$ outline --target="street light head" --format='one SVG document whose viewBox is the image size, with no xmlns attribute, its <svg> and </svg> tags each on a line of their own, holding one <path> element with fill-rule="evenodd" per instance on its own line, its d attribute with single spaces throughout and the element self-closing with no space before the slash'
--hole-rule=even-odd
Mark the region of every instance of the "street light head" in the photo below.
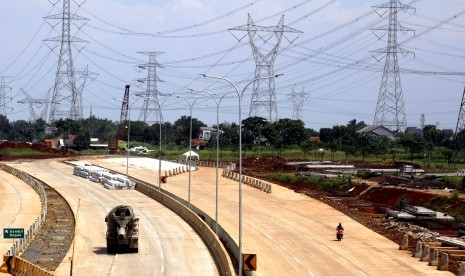
<svg viewBox="0 0 465 276">
<path fill-rule="evenodd" d="M 198 74 L 204 77 L 207 77 L 207 75 L 203 73 L 200 73 L 202 74 Z"/>
<path fill-rule="evenodd" d="M 285 74 L 281 73 L 280 74 L 276 74 L 274 77 L 276 78 Z"/>
</svg>

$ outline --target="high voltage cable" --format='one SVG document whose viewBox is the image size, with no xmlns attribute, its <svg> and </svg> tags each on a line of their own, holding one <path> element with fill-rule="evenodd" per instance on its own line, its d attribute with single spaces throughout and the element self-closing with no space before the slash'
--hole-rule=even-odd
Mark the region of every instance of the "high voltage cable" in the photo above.
<svg viewBox="0 0 465 276">
<path fill-rule="evenodd" d="M 126 80 L 124 80 L 119 77 L 98 65 L 91 59 L 85 55 L 86 54 L 81 53 L 84 58 L 90 62 L 95 66 L 104 72 L 108 74 L 114 78 L 124 83 L 128 81 Z"/>
<path fill-rule="evenodd" d="M 128 33 L 143 35 L 154 36 L 162 36 L 162 35 L 176 32 L 183 31 L 205 25 L 226 17 L 243 10 L 250 7 L 263 0 L 255 0 L 255 1 L 232 11 L 228 12 L 227 13 L 211 19 L 198 23 L 192 25 L 179 28 L 166 31 L 162 31 L 154 33 L 144 33 L 138 32 L 121 27 L 118 26 L 102 19 L 91 13 L 83 8 L 81 9 L 83 10 L 98 20 L 104 23 L 116 28 L 124 31 Z"/>
<path fill-rule="evenodd" d="M 82 33 L 88 37 L 90 39 L 106 49 L 117 54 L 133 60 L 138 63 L 140 63 L 144 62 L 143 60 L 129 56 L 113 49 L 107 46 L 95 39 L 91 36 L 86 33 L 87 32 L 82 31 Z"/>
<path fill-rule="evenodd" d="M 83 51 L 90 53 L 96 56 L 100 57 L 113 61 L 121 63 L 136 65 L 140 63 L 139 62 L 123 60 L 114 58 L 97 53 L 94 51 L 89 50 L 87 49 L 83 49 Z"/>
<path fill-rule="evenodd" d="M 87 11 L 90 15 L 102 22 L 116 28 L 125 31 L 123 32 L 118 32 L 109 30 L 99 27 L 91 25 L 92 28 L 100 30 L 105 32 L 123 35 L 142 36 L 146 36 L 166 38 L 189 38 L 206 36 L 213 35 L 226 32 L 226 30 L 222 30 L 204 33 L 191 34 L 183 35 L 164 35 L 164 34 L 176 32 L 194 28 L 203 25 L 211 23 L 217 20 L 222 19 L 243 9 L 247 8 L 252 5 L 250 4 L 247 5 L 227 14 L 226 16 L 220 16 L 210 20 L 203 22 L 208 22 L 204 24 L 201 23 L 188 26 L 168 31 L 164 31 L 155 33 L 146 33 L 133 31 L 116 25 L 102 19 L 91 13 Z M 257 23 L 268 19 L 297 8 L 315 0 L 307 0 L 302 2 L 284 10 L 261 19 L 254 21 Z"/>
<path fill-rule="evenodd" d="M 33 36 L 22 50 L 16 57 L 5 69 L 0 72 L 0 74 L 2 74 L 6 71 L 14 64 L 19 60 L 32 43 L 34 41 L 44 25 L 45 25 L 45 20 L 43 20 L 42 23 L 34 34 Z M 49 15 L 53 9 L 53 7 L 49 10 L 48 15 Z"/>
<path fill-rule="evenodd" d="M 458 14 L 443 21 L 433 27 L 426 30 L 417 35 L 416 37 L 419 37 L 426 34 L 426 33 L 430 32 L 435 29 L 434 28 L 442 25 L 456 18 L 464 13 L 465 13 L 465 11 L 463 11 Z M 298 84 L 302 84 L 302 83 L 311 81 L 317 79 L 321 77 L 327 76 L 329 74 L 322 74 L 317 77 L 313 77 L 304 81 L 299 82 Z M 338 72 L 340 70 L 345 69 L 352 65 L 349 65 L 341 67 L 341 69 L 330 71 L 329 75 L 330 74 L 333 74 Z M 289 67 L 291 65 L 287 65 L 282 67 L 281 70 Z M 405 41 L 401 43 L 401 44 L 411 40 L 411 38 L 410 38 Z M 299 62 L 293 62 L 292 65 L 294 65 Z M 368 59 L 366 58 L 362 60 L 361 61 L 364 61 Z M 360 60 L 358 61 L 359 63 L 360 61 Z"/>
<path fill-rule="evenodd" d="M 465 59 L 465 55 L 461 55 L 455 54 L 445 53 L 437 51 L 427 49 L 416 47 L 406 47 L 406 49 L 411 49 L 415 51 L 420 51 L 428 53 L 431 53 L 444 56 L 449 56 L 449 57 Z"/>
</svg>

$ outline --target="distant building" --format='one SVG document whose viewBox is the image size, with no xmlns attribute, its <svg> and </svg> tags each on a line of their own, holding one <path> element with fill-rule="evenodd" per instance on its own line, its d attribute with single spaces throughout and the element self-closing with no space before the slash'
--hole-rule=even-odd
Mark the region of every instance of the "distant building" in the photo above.
<svg viewBox="0 0 465 276">
<path fill-rule="evenodd" d="M 443 129 L 442 132 L 443 133 L 445 138 L 450 138 L 454 136 L 454 130 L 450 129 Z"/>
<path fill-rule="evenodd" d="M 201 127 L 200 129 L 202 133 L 200 134 L 199 139 L 202 139 L 208 141 L 212 136 L 212 135 L 214 136 L 217 130 L 215 129 L 217 128 L 207 127 Z"/>
<path fill-rule="evenodd" d="M 372 135 L 380 137 L 386 137 L 390 139 L 394 139 L 394 132 L 383 126 L 379 125 L 367 125 L 367 126 L 357 131 L 357 133 L 363 134 Z"/>
<path fill-rule="evenodd" d="M 315 136 L 317 137 L 312 137 L 308 138 L 308 141 L 311 143 L 317 143 L 321 141 L 320 138 L 321 137 Z"/>
<path fill-rule="evenodd" d="M 423 130 L 421 128 L 413 127 L 408 127 L 405 129 L 405 133 L 408 134 L 410 133 L 415 135 L 419 137 L 423 137 Z"/>
<path fill-rule="evenodd" d="M 52 126 L 48 126 L 46 127 L 45 128 L 45 134 L 50 135 L 48 134 L 53 134 L 57 132 L 57 127 Z"/>
<path fill-rule="evenodd" d="M 210 138 L 216 138 L 217 129 L 212 127 L 201 127 L 200 129 L 202 133 L 199 135 L 199 139 L 202 139 L 206 141 L 210 140 Z M 222 129 L 221 131 L 220 129 L 220 136 L 223 132 Z"/>
</svg>

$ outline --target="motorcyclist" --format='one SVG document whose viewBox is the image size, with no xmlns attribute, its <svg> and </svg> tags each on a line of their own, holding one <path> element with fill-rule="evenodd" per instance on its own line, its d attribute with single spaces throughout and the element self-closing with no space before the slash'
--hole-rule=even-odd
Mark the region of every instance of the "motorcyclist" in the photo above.
<svg viewBox="0 0 465 276">
<path fill-rule="evenodd" d="M 336 228 L 337 232 L 336 237 L 337 235 L 337 239 L 339 242 L 342 238 L 343 240 L 343 233 L 344 229 L 341 223 L 339 222 L 338 226 Z"/>
</svg>

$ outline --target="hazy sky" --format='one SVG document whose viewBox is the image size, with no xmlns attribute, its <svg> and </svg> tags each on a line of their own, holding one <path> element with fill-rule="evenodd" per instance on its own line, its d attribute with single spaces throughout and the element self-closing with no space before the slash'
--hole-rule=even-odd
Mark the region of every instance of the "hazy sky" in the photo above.
<svg viewBox="0 0 465 276">
<path fill-rule="evenodd" d="M 180 94 L 192 101 L 199 94 L 192 94 L 188 88 L 204 90 L 220 96 L 233 90 L 226 84 L 201 77 L 200 73 L 225 77 L 231 80 L 241 89 L 254 77 L 255 63 L 247 36 L 238 41 L 246 32 L 231 32 L 226 29 L 246 24 L 248 12 L 257 25 L 275 26 L 284 14 L 284 25 L 304 32 L 299 36 L 287 32 L 281 43 L 274 65 L 275 73 L 285 74 L 275 80 L 278 114 L 278 118 L 292 118 L 294 107 L 288 96 L 292 91 L 308 93 L 308 97 L 303 106 L 302 117 L 306 127 L 316 129 L 344 124 L 353 119 L 372 124 L 384 65 L 383 55 L 372 56 L 371 51 L 387 46 L 387 35 L 371 29 L 388 25 L 386 13 L 382 18 L 383 10 L 371 8 L 386 2 L 358 0 L 238 0 L 234 1 L 216 0 L 97 0 L 81 2 L 71 1 L 73 13 L 90 20 L 73 22 L 72 35 L 90 42 L 80 51 L 80 45 L 73 49 L 75 69 L 79 71 L 86 67 L 98 76 L 89 79 L 83 93 L 84 118 L 92 112 L 97 117 L 119 121 L 121 103 L 111 98 L 122 99 L 125 84 L 131 84 L 131 94 L 145 91 L 145 84 L 134 80 L 146 77 L 147 71 L 136 70 L 138 65 L 148 62 L 148 57 L 137 53 L 149 51 L 165 52 L 156 58 L 163 68 L 157 68 L 158 77 L 165 82 L 157 83 L 160 93 Z M 435 1 L 427 0 L 403 1 L 416 9 L 399 13 L 398 18 L 402 25 L 416 32 L 397 33 L 401 47 L 415 53 L 405 56 L 399 55 L 399 64 L 408 126 L 419 126 L 421 113 L 425 115 L 426 124 L 439 124 L 438 128 L 455 128 L 465 80 L 465 7 L 462 0 Z M 30 114 L 29 105 L 16 103 L 25 98 L 20 89 L 24 89 L 34 99 L 45 99 L 54 82 L 60 46 L 43 40 L 61 34 L 60 21 L 42 19 L 61 12 L 62 1 L 26 0 L 11 1 L 1 0 L 0 5 L 0 76 L 6 76 L 11 90 L 7 90 L 7 116 L 10 120 L 29 119 Z M 213 100 L 201 98 L 193 108 L 193 116 L 210 126 L 216 122 L 216 107 Z M 164 119 L 172 122 L 182 115 L 189 115 L 186 100 L 170 98 L 163 106 Z M 221 103 L 220 122 L 238 122 L 238 100 L 231 92 Z M 252 92 L 251 87 L 245 92 L 242 106 L 243 118 L 248 117 Z M 275 39 L 263 35 L 264 40 L 258 43 L 265 54 L 275 45 Z M 132 108 L 131 119 L 138 119 L 143 100 L 138 99 Z M 38 114 L 42 106 L 36 104 Z"/>
</svg>

